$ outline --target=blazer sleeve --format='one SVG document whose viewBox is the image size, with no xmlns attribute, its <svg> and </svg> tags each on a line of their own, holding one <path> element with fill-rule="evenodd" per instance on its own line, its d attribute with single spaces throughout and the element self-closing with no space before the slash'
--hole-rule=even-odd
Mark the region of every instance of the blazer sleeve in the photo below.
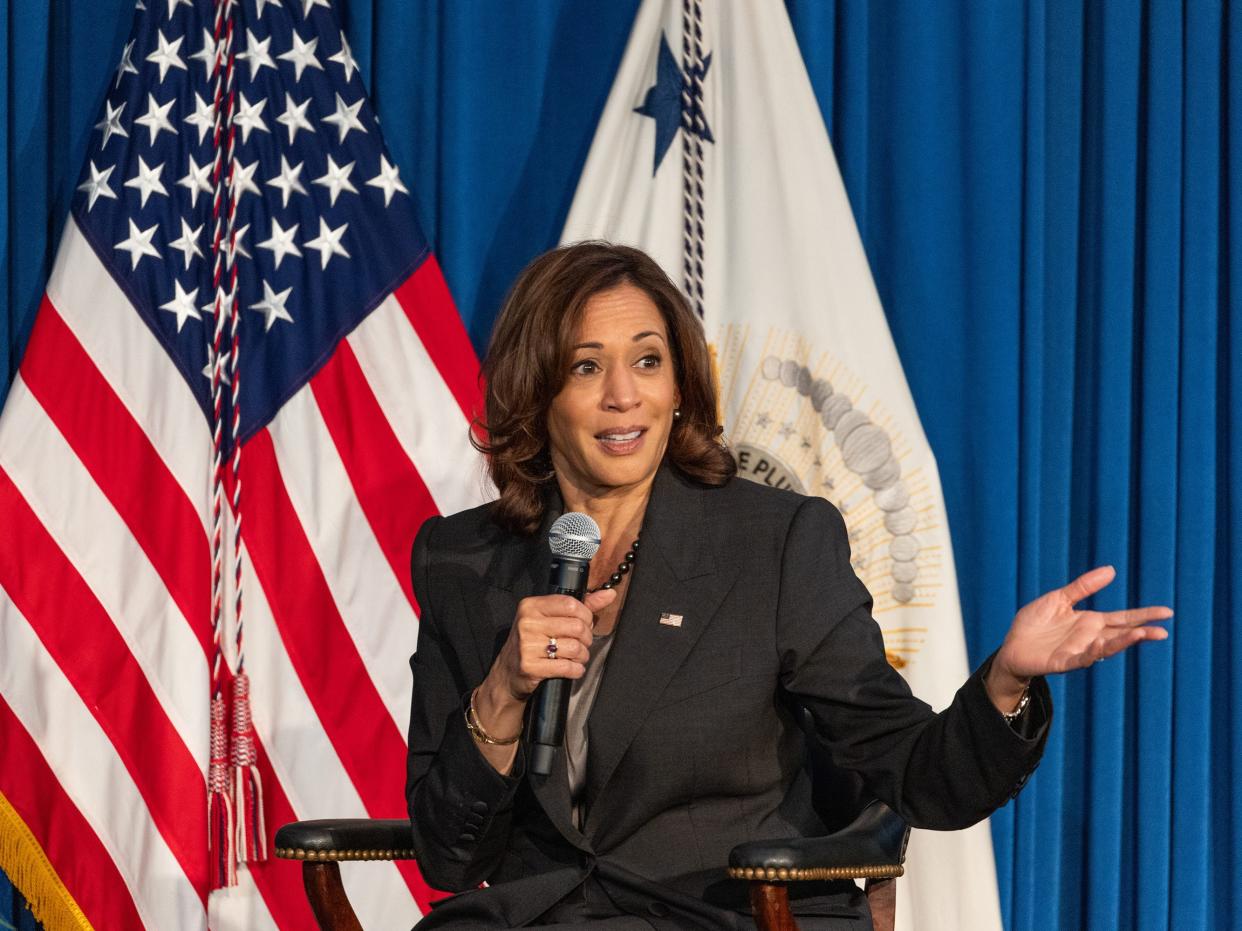
<svg viewBox="0 0 1242 931">
<path fill-rule="evenodd" d="M 424 878 L 435 888 L 456 892 L 475 887 L 488 878 L 499 863 L 508 841 L 515 792 L 524 772 L 524 753 L 519 751 L 512 775 L 502 776 L 484 759 L 465 725 L 465 709 L 476 682 L 469 682 L 460 664 L 449 612 L 443 612 L 430 568 L 434 534 L 442 517 L 431 517 L 417 534 L 412 553 L 412 583 L 421 614 L 416 652 L 411 659 L 413 694 L 409 736 L 406 796 L 413 827 L 413 842 Z M 459 637 L 465 624 L 459 619 Z"/>
<path fill-rule="evenodd" d="M 782 559 L 777 634 L 782 685 L 810 711 L 820 737 L 827 743 L 837 764 L 860 773 L 872 791 L 913 826 L 944 830 L 961 829 L 982 819 L 1018 793 L 1042 754 L 1051 715 L 1051 696 L 1042 677 L 1031 682 L 1032 698 L 1019 729 L 1010 726 L 992 704 L 983 685 L 991 657 L 960 688 L 950 706 L 938 714 L 912 694 L 904 679 L 887 661 L 880 629 L 871 615 L 871 597 L 852 570 L 845 524 L 834 506 L 819 498 L 809 498 L 801 505 L 790 525 Z"/>
</svg>

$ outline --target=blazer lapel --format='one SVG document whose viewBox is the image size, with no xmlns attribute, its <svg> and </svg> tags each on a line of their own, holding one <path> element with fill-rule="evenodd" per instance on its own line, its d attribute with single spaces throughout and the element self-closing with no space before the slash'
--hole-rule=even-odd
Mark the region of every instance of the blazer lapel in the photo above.
<svg viewBox="0 0 1242 931">
<path fill-rule="evenodd" d="M 461 603 L 462 617 L 466 619 L 475 649 L 480 675 L 486 675 L 509 632 L 518 602 L 529 595 L 540 594 L 536 565 L 542 561 L 545 588 L 549 555 L 545 533 L 527 537 L 506 535 L 494 549 L 485 569 L 477 576 L 463 577 L 456 580 Z"/>
<path fill-rule="evenodd" d="M 630 587 L 600 688 L 588 722 L 587 800 L 592 803 L 600 798 L 616 767 L 670 680 L 674 677 L 720 605 L 732 581 L 718 571 L 700 495 L 665 467 L 657 474 Z M 598 807 L 591 804 L 583 834 L 593 837 Z M 663 613 L 682 615 L 679 626 L 659 623 Z"/>
</svg>

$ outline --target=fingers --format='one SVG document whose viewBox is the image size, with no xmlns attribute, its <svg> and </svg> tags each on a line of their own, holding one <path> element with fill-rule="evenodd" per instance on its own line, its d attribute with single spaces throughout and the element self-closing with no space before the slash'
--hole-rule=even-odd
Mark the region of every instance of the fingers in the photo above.
<svg viewBox="0 0 1242 931">
<path fill-rule="evenodd" d="M 591 613 L 597 613 L 601 610 L 609 605 L 619 596 L 615 589 L 603 589 L 586 595 L 584 601 L 585 606 Z"/>
<path fill-rule="evenodd" d="M 552 617 L 554 618 L 522 618 L 518 620 L 517 631 L 518 641 L 524 653 L 529 646 L 535 648 L 537 652 L 545 651 L 551 638 L 556 638 L 558 642 L 558 652 L 564 652 L 572 643 L 586 651 L 593 641 L 592 622 L 578 618 Z"/>
<path fill-rule="evenodd" d="M 1172 610 L 1165 606 L 1146 606 L 1144 607 L 1109 612 L 1102 614 L 1103 622 L 1109 627 L 1122 627 L 1131 628 L 1154 622 L 1159 622 L 1169 620 L 1173 614 Z"/>
<path fill-rule="evenodd" d="M 578 618 L 589 624 L 592 620 L 593 611 L 587 604 L 567 595 L 548 595 L 525 598 L 519 604 L 518 617 L 568 618 Z"/>
<path fill-rule="evenodd" d="M 585 674 L 586 665 L 590 658 L 590 649 L 575 637 L 538 637 L 524 640 L 520 646 L 519 673 L 535 683 L 548 678 L 561 678 L 576 679 Z M 550 649 L 555 639 L 555 650 Z"/>
<path fill-rule="evenodd" d="M 590 657 L 590 648 L 580 640 L 569 636 L 544 636 L 524 641 L 521 647 L 522 658 L 538 659 L 540 658 L 549 659 L 554 656 L 556 660 L 569 660 L 585 664 Z M 551 647 L 555 639 L 555 650 Z"/>
<path fill-rule="evenodd" d="M 1072 604 L 1084 600 L 1099 591 L 1112 582 L 1117 572 L 1112 566 L 1107 565 L 1094 568 L 1081 575 L 1064 587 L 1062 591 L 1068 598 Z"/>
<path fill-rule="evenodd" d="M 518 633 L 524 640 L 530 637 L 574 637 L 589 645 L 591 641 L 593 622 L 593 613 L 586 605 L 568 596 L 552 595 L 527 598 L 520 602 L 515 624 Z"/>
<path fill-rule="evenodd" d="M 578 679 L 585 674 L 585 667 L 590 657 L 593 614 L 587 606 L 571 597 L 562 595 L 528 597 L 521 601 L 510 638 L 516 648 L 516 674 L 528 683 L 527 689 L 532 690 L 541 681 L 548 678 Z M 554 640 L 556 649 L 550 649 Z"/>
<path fill-rule="evenodd" d="M 585 674 L 586 668 L 585 663 L 565 658 L 549 659 L 545 656 L 528 661 L 524 661 L 521 668 L 522 674 L 536 682 L 551 678 L 558 678 L 575 679 L 580 678 Z"/>
<path fill-rule="evenodd" d="M 1122 631 L 1118 631 L 1103 641 L 1101 658 L 1114 656 L 1134 645 L 1147 640 L 1163 640 L 1168 638 L 1168 631 L 1158 627 L 1141 627 Z"/>
<path fill-rule="evenodd" d="M 1102 631 L 1100 636 L 1094 639 L 1088 648 L 1072 663 L 1071 667 L 1087 668 L 1100 661 L 1114 656 L 1143 641 L 1158 641 L 1168 639 L 1169 632 L 1161 627 L 1145 626 L 1132 628 L 1121 628 Z"/>
</svg>

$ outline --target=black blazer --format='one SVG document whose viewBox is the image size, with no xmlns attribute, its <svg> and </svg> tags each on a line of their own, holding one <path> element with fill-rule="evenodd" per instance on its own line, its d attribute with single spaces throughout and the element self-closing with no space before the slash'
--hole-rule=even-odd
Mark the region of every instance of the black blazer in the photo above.
<svg viewBox="0 0 1242 931">
<path fill-rule="evenodd" d="M 527 775 L 521 751 L 512 776 L 501 776 L 480 756 L 464 724 L 463 699 L 484 678 L 506 637 L 520 598 L 546 592 L 550 557 L 545 532 L 560 506 L 550 507 L 543 531 L 528 539 L 505 532 L 490 520 L 488 506 L 425 522 L 417 535 L 412 558 L 413 584 L 421 610 L 409 743 L 407 794 L 423 876 L 435 887 L 456 891 L 491 883 L 437 908 L 421 927 L 518 927 L 529 924 L 592 877 L 625 912 L 646 916 L 658 927 L 750 928 L 744 884 L 724 877 L 729 849 L 745 841 L 823 834 L 826 818 L 816 811 L 806 770 L 804 737 L 788 708 L 791 699 L 807 708 L 838 765 L 861 774 L 871 790 L 916 827 L 958 829 L 977 822 L 1017 793 L 1041 755 L 1052 705 L 1045 683 L 1036 680 L 1025 738 L 1008 726 L 989 701 L 978 669 L 939 716 L 915 696 L 887 661 L 867 590 L 852 571 L 844 522 L 829 502 L 736 480 L 716 489 L 697 484 L 667 465 L 655 479 L 636 566 L 589 724 L 586 821 L 581 832 L 572 825 L 563 757 L 547 780 Z M 865 917 L 865 903 L 852 884 L 794 884 L 798 914 Z M 660 623 L 661 613 L 682 615 L 680 627 Z"/>
</svg>

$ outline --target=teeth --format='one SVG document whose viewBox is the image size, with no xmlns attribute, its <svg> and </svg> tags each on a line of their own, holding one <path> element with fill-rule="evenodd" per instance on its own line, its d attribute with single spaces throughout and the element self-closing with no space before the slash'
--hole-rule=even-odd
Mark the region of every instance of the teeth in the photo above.
<svg viewBox="0 0 1242 931">
<path fill-rule="evenodd" d="M 623 434 L 610 434 L 602 435 L 601 439 L 612 442 L 626 442 L 635 439 L 640 435 L 641 431 L 636 430 Z"/>
</svg>

